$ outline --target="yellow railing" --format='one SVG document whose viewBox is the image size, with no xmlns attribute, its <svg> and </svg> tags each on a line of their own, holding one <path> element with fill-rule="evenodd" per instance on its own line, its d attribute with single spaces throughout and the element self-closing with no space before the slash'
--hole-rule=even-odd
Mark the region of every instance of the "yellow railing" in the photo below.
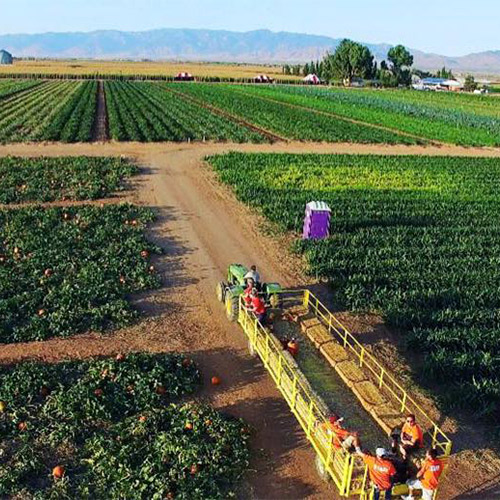
<svg viewBox="0 0 500 500">
<path fill-rule="evenodd" d="M 452 442 L 447 436 L 419 405 L 410 397 L 408 393 L 382 365 L 347 329 L 309 290 L 303 290 L 295 293 L 303 294 L 303 306 L 313 313 L 329 332 L 357 361 L 360 367 L 364 368 L 371 374 L 373 379 L 378 385 L 379 389 L 384 390 L 398 407 L 401 413 L 414 413 L 427 436 L 431 446 L 437 448 L 443 456 L 450 456 L 452 447 Z"/>
<path fill-rule="evenodd" d="M 327 417 L 320 408 L 320 404 L 313 392 L 302 382 L 303 376 L 297 366 L 286 356 L 280 344 L 255 318 L 251 313 L 247 312 L 240 301 L 238 321 L 248 338 L 250 346 L 254 352 L 258 354 L 298 421 L 316 452 L 323 469 L 332 478 L 341 496 L 361 493 L 363 484 L 364 467 L 360 467 L 359 462 L 351 455 L 342 448 L 338 449 L 333 446 L 333 441 L 327 430 Z"/>
</svg>

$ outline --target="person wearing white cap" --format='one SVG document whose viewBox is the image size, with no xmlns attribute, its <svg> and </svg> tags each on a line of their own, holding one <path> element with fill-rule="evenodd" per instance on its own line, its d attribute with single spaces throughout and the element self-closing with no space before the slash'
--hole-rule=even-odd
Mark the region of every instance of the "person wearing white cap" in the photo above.
<svg viewBox="0 0 500 500">
<path fill-rule="evenodd" d="M 356 449 L 357 454 L 362 457 L 363 460 L 368 467 L 369 475 L 373 490 L 373 500 L 380 500 L 380 492 L 385 492 L 385 500 L 392 500 L 392 493 L 393 479 L 396 474 L 396 470 L 393 464 L 389 460 L 385 459 L 387 452 L 385 449 L 380 447 L 376 449 L 376 456 L 371 455 L 369 452 L 360 450 L 359 445 Z"/>
</svg>

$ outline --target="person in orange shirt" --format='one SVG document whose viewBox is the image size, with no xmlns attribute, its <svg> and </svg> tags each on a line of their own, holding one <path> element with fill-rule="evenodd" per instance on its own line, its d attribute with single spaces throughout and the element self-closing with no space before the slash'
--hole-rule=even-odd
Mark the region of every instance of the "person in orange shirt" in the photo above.
<svg viewBox="0 0 500 500">
<path fill-rule="evenodd" d="M 437 458 L 437 449 L 429 449 L 426 454 L 426 459 L 417 474 L 417 479 L 409 480 L 407 483 L 409 487 L 409 495 L 403 498 L 406 500 L 413 500 L 413 490 L 422 490 L 422 500 L 433 500 L 434 494 L 439 482 L 439 479 L 443 471 L 444 465 L 442 461 Z"/>
<path fill-rule="evenodd" d="M 343 418 L 340 418 L 337 414 L 333 414 L 329 417 L 329 421 L 323 425 L 328 435 L 331 436 L 334 447 L 337 449 L 343 448 L 348 451 L 354 447 L 359 446 L 357 433 L 348 430 L 342 427 Z"/>
<path fill-rule="evenodd" d="M 361 456 L 363 460 L 368 467 L 369 475 L 373 489 L 373 500 L 380 500 L 380 492 L 385 492 L 385 500 L 391 500 L 392 494 L 393 479 L 396 474 L 396 470 L 391 461 L 384 458 L 388 454 L 384 448 L 376 448 L 376 457 L 370 454 L 362 451 L 358 447 L 357 454 Z"/>
<path fill-rule="evenodd" d="M 400 451 L 404 460 L 406 460 L 408 456 L 423 447 L 423 432 L 420 426 L 416 422 L 415 414 L 408 414 L 401 431 L 401 438 Z"/>
</svg>

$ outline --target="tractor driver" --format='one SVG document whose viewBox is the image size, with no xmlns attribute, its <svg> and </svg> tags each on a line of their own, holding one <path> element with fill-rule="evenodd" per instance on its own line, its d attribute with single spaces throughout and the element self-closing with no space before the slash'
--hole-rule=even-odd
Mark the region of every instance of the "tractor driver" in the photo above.
<svg viewBox="0 0 500 500">
<path fill-rule="evenodd" d="M 260 275 L 257 270 L 255 265 L 251 265 L 250 269 L 244 276 L 244 278 L 247 284 L 249 284 L 249 281 L 252 280 L 255 286 L 259 289 L 260 289 Z"/>
</svg>

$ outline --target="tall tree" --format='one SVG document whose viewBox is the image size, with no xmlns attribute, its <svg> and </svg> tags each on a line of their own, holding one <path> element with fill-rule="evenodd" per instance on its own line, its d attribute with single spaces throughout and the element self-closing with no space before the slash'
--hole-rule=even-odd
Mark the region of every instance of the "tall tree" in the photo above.
<svg viewBox="0 0 500 500">
<path fill-rule="evenodd" d="M 358 77 L 367 78 L 371 76 L 374 58 L 369 49 L 361 44 L 347 39 L 343 39 L 333 54 L 328 53 L 323 61 L 323 76 L 330 80 L 337 78 L 342 80 L 345 86 L 350 86 L 353 78 Z"/>
<path fill-rule="evenodd" d="M 464 90 L 467 91 L 472 92 L 477 89 L 477 84 L 475 81 L 474 76 L 469 74 L 469 75 L 466 76 L 464 84 Z"/>
<path fill-rule="evenodd" d="M 392 63 L 391 70 L 397 80 L 398 84 L 403 84 L 408 85 L 411 81 L 411 76 L 410 67 L 412 66 L 414 59 L 412 54 L 402 45 L 398 45 L 391 48 L 388 53 L 388 60 Z"/>
</svg>

